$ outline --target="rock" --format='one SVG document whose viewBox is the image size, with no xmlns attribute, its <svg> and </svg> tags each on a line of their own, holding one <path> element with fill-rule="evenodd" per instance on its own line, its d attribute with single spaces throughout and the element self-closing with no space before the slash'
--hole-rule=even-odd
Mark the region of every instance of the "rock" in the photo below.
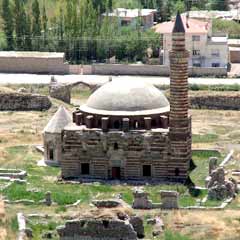
<svg viewBox="0 0 240 240">
<path fill-rule="evenodd" d="M 33 239 L 33 232 L 31 228 L 26 228 L 25 231 L 26 237 L 31 239 L 32 237 Z"/>
<path fill-rule="evenodd" d="M 211 172 L 210 179 L 210 180 L 207 187 L 208 187 L 208 199 L 211 200 L 216 200 L 221 201 L 228 198 L 234 198 L 238 190 L 237 187 L 237 183 L 234 179 L 226 180 L 225 179 L 225 175 L 224 168 L 222 167 L 220 167 Z"/>
<path fill-rule="evenodd" d="M 141 188 L 135 188 L 133 193 L 134 199 L 132 206 L 135 209 L 152 209 L 152 201 L 148 199 L 148 193 L 146 192 Z"/>
<path fill-rule="evenodd" d="M 98 208 L 115 208 L 120 206 L 123 204 L 118 200 L 94 200 L 96 201 L 92 201 L 92 204 Z"/>
<path fill-rule="evenodd" d="M 139 217 L 137 216 L 133 216 L 135 217 L 131 217 L 129 223 L 130 221 L 130 225 L 131 223 L 133 227 L 137 234 L 137 237 L 140 238 L 144 238 L 145 235 L 144 232 L 143 220 Z"/>
<path fill-rule="evenodd" d="M 154 230 L 152 233 L 153 236 L 155 237 L 161 235 L 162 231 L 158 230 Z"/>
<path fill-rule="evenodd" d="M 47 206 L 51 206 L 52 205 L 51 192 L 47 191 L 49 192 L 46 192 L 45 197 L 45 203 Z"/>
<path fill-rule="evenodd" d="M 42 237 L 44 239 L 52 239 L 53 237 L 53 232 L 47 232 L 43 234 Z"/>
<path fill-rule="evenodd" d="M 179 193 L 175 191 L 160 191 L 161 202 L 162 202 L 161 208 L 166 209 L 178 209 L 179 207 Z"/>
<path fill-rule="evenodd" d="M 212 171 L 211 175 L 210 176 L 211 178 L 210 179 L 207 187 L 210 188 L 215 184 L 216 181 L 218 184 L 219 185 L 223 185 L 225 181 L 225 172 L 223 167 L 220 167 Z"/>
<path fill-rule="evenodd" d="M 212 171 L 216 169 L 217 168 L 218 158 L 216 157 L 210 157 L 209 160 L 209 175 L 211 175 Z"/>
<path fill-rule="evenodd" d="M 16 91 L 19 93 L 27 93 L 28 92 L 26 88 L 22 87 L 23 88 L 20 88 Z"/>
<path fill-rule="evenodd" d="M 156 223 L 156 219 L 147 219 L 147 224 L 151 225 L 155 225 Z"/>
</svg>

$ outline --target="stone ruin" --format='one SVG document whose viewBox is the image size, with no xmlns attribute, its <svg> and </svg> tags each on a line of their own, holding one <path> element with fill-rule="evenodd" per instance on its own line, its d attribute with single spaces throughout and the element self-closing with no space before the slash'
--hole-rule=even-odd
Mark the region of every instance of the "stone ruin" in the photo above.
<svg viewBox="0 0 240 240">
<path fill-rule="evenodd" d="M 225 171 L 223 167 L 218 167 L 217 169 L 213 170 L 208 178 L 206 183 L 208 190 L 208 199 L 211 200 L 219 200 L 219 201 L 235 197 L 235 196 L 237 192 L 237 184 L 235 180 L 233 179 L 226 180 L 225 177 Z"/>
<path fill-rule="evenodd" d="M 220 160 L 216 157 L 210 157 L 209 160 L 209 175 L 211 175 L 212 171 L 213 171 L 217 168 L 218 160 Z"/>
<path fill-rule="evenodd" d="M 109 240 L 120 240 L 118 239 L 127 240 L 137 240 L 137 234 L 132 225 L 128 222 L 123 221 L 119 220 L 109 220 L 105 219 L 105 220 L 92 219 L 88 220 L 82 219 L 80 220 L 73 220 L 66 222 L 65 226 L 57 227 L 57 231 L 61 240 L 72 240 L 76 239 L 87 240 L 91 239 L 92 240 L 100 240 L 104 239 Z"/>
<path fill-rule="evenodd" d="M 95 90 L 100 86 L 95 85 L 91 85 L 86 83 L 82 81 L 80 81 L 73 83 L 62 83 L 58 82 L 56 78 L 53 76 L 52 75 L 51 80 L 49 86 L 49 95 L 53 98 L 57 99 L 69 104 L 71 103 L 71 92 L 72 88 L 80 84 L 82 84 L 90 88 L 92 92 L 93 91 Z"/>
<path fill-rule="evenodd" d="M 153 205 L 151 200 L 148 199 L 149 194 L 146 192 L 141 188 L 137 188 L 135 189 L 134 189 L 133 193 L 134 199 L 132 207 L 135 209 L 152 209 Z"/>
<path fill-rule="evenodd" d="M 175 191 L 160 191 L 161 203 L 154 203 L 148 198 L 149 194 L 142 189 L 144 188 L 135 188 L 133 192 L 134 200 L 132 206 L 135 209 L 154 209 L 158 208 L 167 209 L 178 209 L 179 207 L 179 193 Z"/>
<path fill-rule="evenodd" d="M 136 240 L 144 237 L 144 231 L 143 220 L 139 217 L 132 214 L 127 204 L 120 200 L 98 200 L 93 202 L 93 204 L 98 209 L 91 210 L 87 212 L 87 214 L 82 213 L 82 215 L 74 220 L 67 221 L 64 226 L 60 226 L 56 229 L 61 240 L 73 240 L 77 239 L 86 240 L 104 240 Z"/>
<path fill-rule="evenodd" d="M 166 209 L 178 209 L 179 207 L 179 193 L 175 191 L 160 191 L 161 201 L 161 208 Z"/>
</svg>

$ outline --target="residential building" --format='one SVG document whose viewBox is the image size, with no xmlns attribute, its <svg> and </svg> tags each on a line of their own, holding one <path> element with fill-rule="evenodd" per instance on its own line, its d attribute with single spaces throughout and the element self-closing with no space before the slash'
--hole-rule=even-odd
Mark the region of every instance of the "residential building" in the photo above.
<svg viewBox="0 0 240 240">
<path fill-rule="evenodd" d="M 113 10 L 113 12 L 109 13 L 108 12 L 108 16 L 115 19 L 115 18 L 118 20 L 119 26 L 130 26 L 134 28 L 136 27 L 138 22 L 140 21 L 140 23 L 144 30 L 147 29 L 151 28 L 154 24 L 154 20 L 157 10 L 153 9 L 132 9 L 118 8 Z M 103 16 L 107 16 L 107 13 L 104 13 Z"/>
<path fill-rule="evenodd" d="M 226 67 L 229 61 L 228 40 L 227 35 L 221 34 L 213 35 L 212 30 L 212 25 L 211 21 L 202 21 L 195 19 L 188 18 L 183 16 L 184 27 L 186 32 L 186 47 L 190 54 L 189 62 L 189 66 L 198 67 Z M 172 21 L 161 23 L 153 27 L 156 32 L 161 34 L 161 42 L 162 47 L 161 54 L 162 64 L 169 66 L 169 50 L 171 50 L 172 42 L 172 34 L 171 30 L 174 25 L 173 19 Z"/>
</svg>

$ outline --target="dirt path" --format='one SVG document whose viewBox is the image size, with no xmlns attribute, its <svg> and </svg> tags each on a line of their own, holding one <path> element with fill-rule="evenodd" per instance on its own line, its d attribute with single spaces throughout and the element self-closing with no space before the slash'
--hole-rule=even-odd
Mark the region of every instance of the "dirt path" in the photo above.
<svg viewBox="0 0 240 240">
<path fill-rule="evenodd" d="M 2 227 L 4 226 L 1 226 L 4 222 L 5 220 L 5 215 L 4 204 L 2 200 L 1 199 L 0 197 L 0 221 L 1 219 L 0 223 L 0 240 L 4 240 L 5 239 L 7 235 L 6 234 L 6 230 Z"/>
</svg>

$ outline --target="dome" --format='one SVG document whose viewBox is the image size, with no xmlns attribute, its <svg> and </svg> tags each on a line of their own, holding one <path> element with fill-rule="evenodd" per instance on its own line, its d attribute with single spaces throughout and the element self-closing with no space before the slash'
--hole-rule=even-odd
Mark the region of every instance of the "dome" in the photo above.
<svg viewBox="0 0 240 240">
<path fill-rule="evenodd" d="M 143 115 L 156 114 L 166 112 L 170 110 L 169 102 L 163 93 L 153 85 L 144 83 L 139 81 L 123 82 L 118 80 L 107 83 L 94 92 L 89 98 L 86 104 L 80 107 L 80 109 L 85 112 L 93 114 L 110 115 L 120 115 L 124 116 L 139 115 Z"/>
</svg>

